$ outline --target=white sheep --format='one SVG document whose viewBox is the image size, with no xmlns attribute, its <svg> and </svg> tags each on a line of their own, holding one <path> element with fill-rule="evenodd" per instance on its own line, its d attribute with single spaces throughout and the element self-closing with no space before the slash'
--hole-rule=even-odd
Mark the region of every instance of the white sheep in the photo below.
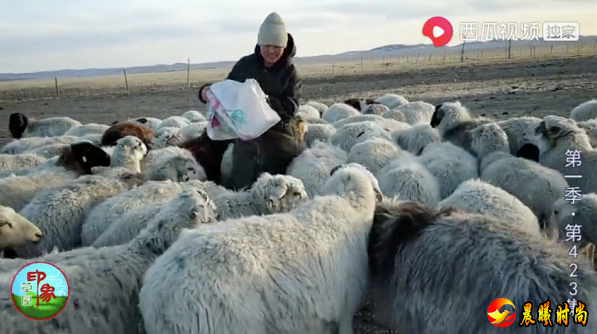
<svg viewBox="0 0 597 334">
<path fill-rule="evenodd" d="M 33 118 L 29 118 L 21 113 L 14 113 L 9 116 L 9 130 L 13 138 L 18 139 L 28 137 L 54 137 L 63 135 L 72 128 L 82 125 L 80 122 L 68 117 L 51 117 L 38 120 Z"/>
<path fill-rule="evenodd" d="M 66 148 L 70 146 L 70 144 L 50 144 L 33 149 L 25 151 L 25 153 L 31 154 L 43 157 L 47 159 L 57 156 Z"/>
<path fill-rule="evenodd" d="M 539 148 L 540 153 L 539 158 L 539 163 L 544 166 L 558 171 L 565 176 L 572 175 L 567 181 L 571 187 L 578 187 L 582 193 L 586 193 L 597 192 L 597 151 L 590 144 L 589 139 L 586 133 L 576 125 L 575 121 L 561 117 L 551 115 L 545 117 L 536 128 L 530 127 L 524 134 L 524 138 Z"/>
<path fill-rule="evenodd" d="M 435 106 L 426 102 L 420 101 L 414 101 L 397 107 L 382 114 L 382 117 L 392 119 L 413 125 L 419 123 L 429 123 L 435 110 Z"/>
<path fill-rule="evenodd" d="M 363 122 L 349 123 L 337 129 L 335 133 L 329 138 L 328 142 L 332 145 L 336 146 L 348 152 L 357 143 L 368 139 L 372 137 L 378 137 L 390 140 L 393 140 L 393 132 L 389 129 L 375 122 L 365 121 Z"/>
<path fill-rule="evenodd" d="M 141 162 L 148 152 L 147 148 L 143 142 L 136 136 L 127 136 L 117 140 L 115 146 L 112 151 L 110 163 L 110 167 L 100 166 L 92 168 L 92 174 L 101 174 L 118 176 L 127 173 L 141 173 Z"/>
<path fill-rule="evenodd" d="M 346 118 L 334 123 L 333 126 L 338 129 L 347 124 L 366 122 L 372 122 L 376 123 L 385 128 L 394 134 L 404 131 L 411 127 L 406 123 L 402 122 L 391 119 L 384 118 L 378 115 L 366 114 L 368 115 L 359 115 L 353 116 Z"/>
<path fill-rule="evenodd" d="M 572 202 L 565 198 L 559 198 L 553 204 L 549 224 L 553 229 L 557 230 L 560 240 L 567 243 L 571 242 L 583 245 L 587 243 L 597 244 L 597 225 L 594 220 L 597 214 L 597 194 L 593 193 L 585 193 L 580 201 Z M 580 226 L 579 231 L 580 236 L 574 238 L 573 233 L 575 225 Z"/>
<path fill-rule="evenodd" d="M 221 178 L 221 182 L 219 183 L 226 184 L 230 181 L 230 177 L 232 174 L 233 160 L 233 156 L 234 144 L 232 143 L 230 144 L 229 144 L 224 153 L 222 157 L 221 165 L 220 166 Z"/>
<path fill-rule="evenodd" d="M 381 169 L 400 155 L 400 150 L 394 143 L 382 138 L 372 138 L 356 144 L 352 147 L 348 155 L 347 162 L 351 162 L 360 164 L 364 166 L 374 174 L 376 175 Z"/>
<path fill-rule="evenodd" d="M 55 144 L 71 144 L 78 140 L 78 137 L 70 136 L 59 136 L 57 137 L 34 137 L 28 138 L 16 139 L 7 144 L 0 150 L 0 154 L 18 154 L 35 149 L 48 145 Z"/>
<path fill-rule="evenodd" d="M 207 121 L 206 117 L 201 113 L 199 111 L 193 110 L 189 110 L 181 115 L 181 117 L 185 118 L 191 122 L 192 123 L 198 123 Z"/>
<path fill-rule="evenodd" d="M 571 119 L 577 122 L 586 121 L 593 119 L 597 119 L 597 99 L 593 99 L 580 104 L 571 110 L 570 117 Z"/>
<path fill-rule="evenodd" d="M 64 133 L 64 136 L 70 136 L 81 137 L 93 134 L 99 134 L 101 138 L 101 136 L 110 126 L 103 124 L 92 123 L 88 123 L 83 125 L 77 126 L 70 129 Z"/>
<path fill-rule="evenodd" d="M 396 108 L 402 105 L 408 104 L 409 102 L 407 99 L 400 95 L 394 94 L 386 94 L 374 100 L 377 102 L 386 106 L 387 107 L 391 110 Z"/>
<path fill-rule="evenodd" d="M 378 103 L 374 104 L 368 104 L 364 109 L 362 113 L 364 114 L 377 115 L 381 115 L 391 110 L 386 106 L 382 104 L 376 104 Z"/>
<path fill-rule="evenodd" d="M 37 243 L 42 239 L 43 235 L 41 230 L 31 222 L 24 217 L 17 213 L 10 207 L 0 205 L 0 250 L 9 247 L 22 247 L 30 243 Z"/>
<path fill-rule="evenodd" d="M 154 131 L 156 131 L 160 126 L 162 122 L 160 119 L 152 117 L 140 117 L 142 118 L 131 119 L 127 121 L 130 122 L 134 122 L 142 125 Z"/>
<path fill-rule="evenodd" d="M 207 127 L 207 122 L 205 121 L 203 122 L 195 122 L 181 128 L 178 132 L 176 136 L 178 142 L 175 141 L 171 143 L 168 143 L 169 145 L 182 143 L 186 141 L 201 137 L 202 134 L 206 131 Z"/>
<path fill-rule="evenodd" d="M 150 203 L 147 198 L 137 198 L 151 205 L 143 206 L 131 211 L 125 212 L 110 223 L 108 228 L 90 245 L 93 247 L 98 247 L 113 246 L 127 243 L 136 237 L 158 213 L 161 210 L 168 205 L 168 202 Z M 234 192 L 209 181 L 204 182 L 195 180 L 185 182 L 177 183 L 183 191 L 189 189 L 200 190 L 204 192 L 211 198 L 220 197 L 234 193 Z M 164 195 L 164 199 L 168 200 L 173 194 L 169 193 Z M 280 209 L 281 205 L 275 203 L 271 207 Z"/>
<path fill-rule="evenodd" d="M 44 252 L 48 252 L 55 246 L 62 250 L 69 250 L 80 246 L 81 229 L 86 217 L 95 206 L 109 198 L 129 189 L 132 185 L 124 180 L 93 175 L 89 175 L 55 188 L 43 191 L 33 198 L 19 213 L 40 228 L 46 237 L 38 244 L 17 249 L 17 254 L 21 257 L 30 258 L 39 256 Z"/>
<path fill-rule="evenodd" d="M 440 187 L 436 178 L 422 165 L 413 159 L 403 158 L 398 158 L 380 170 L 377 176 L 382 194 L 388 197 L 400 200 L 406 200 L 417 201 L 429 205 L 437 205 L 440 201 Z"/>
<path fill-rule="evenodd" d="M 14 155 L 4 154 L 0 154 L 0 171 L 15 171 L 23 168 L 35 166 L 39 165 L 45 162 L 47 159 L 41 156 L 30 154 L 23 154 Z"/>
<path fill-rule="evenodd" d="M 126 213 L 132 211 L 149 206 L 156 206 L 167 202 L 178 195 L 181 190 L 180 183 L 169 181 L 149 181 L 140 186 L 121 193 L 107 199 L 93 208 L 86 217 L 81 227 L 81 246 L 89 246 L 120 217 Z"/>
<path fill-rule="evenodd" d="M 437 143 L 441 142 L 441 138 L 437 130 L 433 128 L 428 124 L 424 124 L 415 124 L 411 127 L 400 132 L 394 135 L 397 144 L 403 149 L 408 151 L 413 154 L 420 154 L 425 146 L 432 143 Z"/>
<path fill-rule="evenodd" d="M 488 123 L 470 131 L 474 132 L 471 147 L 477 153 L 483 164 L 488 159 L 497 154 L 498 158 L 493 160 L 485 167 L 481 167 L 480 180 L 498 187 L 513 195 L 532 211 L 538 219 L 541 227 L 544 228 L 546 223 L 550 216 L 552 203 L 563 196 L 569 185 L 564 177 L 556 171 L 529 160 L 512 156 L 509 151 L 508 139 L 505 132 L 494 123 Z"/>
<path fill-rule="evenodd" d="M 597 119 L 592 119 L 590 120 L 581 122 L 577 122 L 577 125 L 586 132 L 590 139 L 591 146 L 596 147 L 597 147 Z"/>
<path fill-rule="evenodd" d="M 248 334 L 272 332 L 279 333 L 352 333 L 352 319 L 368 289 L 367 240 L 375 207 L 376 197 L 368 177 L 358 168 L 341 168 L 329 178 L 320 196 L 304 203 L 288 213 L 249 217 L 218 223 L 187 231 L 147 271 L 140 294 L 139 305 L 147 334 L 198 333 L 225 333 Z"/>
<path fill-rule="evenodd" d="M 569 248 L 538 235 L 513 226 L 511 222 L 480 214 L 472 214 L 453 209 L 439 211 L 415 202 L 407 202 L 392 206 L 380 205 L 376 208 L 368 249 L 374 303 L 371 314 L 380 326 L 402 333 L 473 333 L 496 334 L 505 333 L 593 333 L 597 332 L 597 320 L 589 315 L 597 309 L 593 302 L 597 297 L 597 275 L 586 260 L 578 260 L 579 278 L 571 278 Z M 545 325 L 535 317 L 538 304 L 550 301 L 550 309 L 555 311 L 556 305 L 572 299 L 582 301 L 588 314 L 586 327 L 570 322 L 569 326 L 556 325 L 555 314 L 550 314 L 553 327 Z M 533 303 L 532 317 L 537 323 L 526 328 L 523 323 L 524 303 Z M 498 296 L 513 302 L 510 307 L 501 307 L 493 316 L 488 307 Z M 511 331 L 497 327 L 492 323 L 499 323 L 507 316 L 505 325 L 510 325 Z M 517 315 L 509 314 L 515 308 Z"/>
<path fill-rule="evenodd" d="M 443 142 L 439 143 L 432 143 L 426 146 L 416 160 L 428 169 L 439 183 L 440 196 L 443 199 L 447 197 L 464 181 L 469 179 L 478 178 L 479 174 L 478 172 L 477 159 L 465 150 L 448 142 Z"/>
<path fill-rule="evenodd" d="M 96 249 L 83 248 L 64 253 L 55 254 L 53 264 L 60 268 L 69 281 L 69 289 L 70 299 L 58 316 L 48 321 L 23 321 L 23 316 L 15 312 L 0 312 L 3 333 L 9 334 L 26 333 L 43 333 L 48 331 L 49 327 L 58 328 L 58 332 L 71 334 L 92 333 L 134 333 L 143 332 L 140 312 L 137 306 L 143 276 L 148 268 L 178 237 L 182 230 L 196 227 L 201 224 L 213 222 L 215 207 L 203 192 L 189 191 L 181 194 L 162 211 L 139 236 L 126 245 Z M 10 293 L 9 288 L 14 272 L 0 275 L 0 283 L 4 303 L 8 302 Z M 63 257 L 70 258 L 63 261 Z"/>
<path fill-rule="evenodd" d="M 289 211 L 294 206 L 308 198 L 305 188 L 301 180 L 288 175 L 272 175 L 263 172 L 253 184 L 250 189 L 210 196 L 216 205 L 218 218 L 220 220 L 224 220 L 256 215 L 262 215 Z"/>
<path fill-rule="evenodd" d="M 438 205 L 440 209 L 451 207 L 471 213 L 490 215 L 511 224 L 519 227 L 529 233 L 536 234 L 541 234 L 539 223 L 537 218 L 530 209 L 514 196 L 502 189 L 477 179 L 473 179 L 466 181 L 459 185 L 457 189 L 450 196 L 443 200 Z"/>
<path fill-rule="evenodd" d="M 511 154 L 516 155 L 519 150 L 523 147 L 525 143 L 522 136 L 524 132 L 529 126 L 536 125 L 540 123 L 541 119 L 536 117 L 516 117 L 505 120 L 494 122 L 507 134 Z"/>
<path fill-rule="evenodd" d="M 336 128 L 330 124 L 309 124 L 308 129 L 304 136 L 304 142 L 307 147 L 311 147 L 315 141 L 320 141 L 325 142 L 336 132 Z"/>
<path fill-rule="evenodd" d="M 312 146 L 304 151 L 292 161 L 287 170 L 287 174 L 301 180 L 310 199 L 319 193 L 320 189 L 328 178 L 332 169 L 337 166 L 343 164 L 347 161 L 348 153 L 338 148 L 319 141 L 315 141 Z"/>
<path fill-rule="evenodd" d="M 326 121 L 330 123 L 334 123 L 340 120 L 353 116 L 359 115 L 360 113 L 358 110 L 344 103 L 336 103 L 331 106 L 322 114 L 322 118 Z"/>
<path fill-rule="evenodd" d="M 173 146 L 161 149 L 150 151 L 147 156 L 142 167 L 143 173 L 148 179 L 155 180 L 170 180 L 179 182 L 183 182 L 191 180 L 207 180 L 206 173 L 202 166 L 198 164 L 191 152 L 185 149 Z"/>
<path fill-rule="evenodd" d="M 307 101 L 305 104 L 313 107 L 319 111 L 320 116 L 322 116 L 324 112 L 328 109 L 328 106 L 326 104 L 316 101 Z"/>
<path fill-rule="evenodd" d="M 318 109 L 311 105 L 305 104 L 304 105 L 300 105 L 296 113 L 296 115 L 306 121 L 316 120 L 321 118 L 321 115 Z"/>
<path fill-rule="evenodd" d="M 179 116 L 170 116 L 162 120 L 156 131 L 156 136 L 160 129 L 171 127 L 175 128 L 179 128 L 179 129 L 187 125 L 191 124 L 191 122 L 186 118 Z"/>
</svg>

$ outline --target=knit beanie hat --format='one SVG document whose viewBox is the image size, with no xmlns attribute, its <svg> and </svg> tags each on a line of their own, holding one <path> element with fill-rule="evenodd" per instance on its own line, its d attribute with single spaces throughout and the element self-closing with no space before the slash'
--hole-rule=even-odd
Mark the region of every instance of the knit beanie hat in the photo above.
<svg viewBox="0 0 597 334">
<path fill-rule="evenodd" d="M 259 30 L 258 37 L 258 45 L 261 46 L 270 45 L 282 47 L 286 47 L 288 39 L 286 28 L 285 24 L 279 14 L 275 12 L 271 12 L 265 19 L 261 25 Z"/>
</svg>

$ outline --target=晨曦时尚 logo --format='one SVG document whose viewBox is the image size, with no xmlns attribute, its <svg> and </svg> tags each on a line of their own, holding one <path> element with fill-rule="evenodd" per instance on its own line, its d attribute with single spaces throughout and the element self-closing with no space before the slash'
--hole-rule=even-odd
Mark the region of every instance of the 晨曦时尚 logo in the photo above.
<svg viewBox="0 0 597 334">
<path fill-rule="evenodd" d="M 11 289 L 12 291 L 11 298 L 16 309 L 25 317 L 34 320 L 45 320 L 53 318 L 63 310 L 69 298 L 69 287 L 68 282 L 63 272 L 58 268 L 50 263 L 42 262 L 33 262 L 26 265 L 17 272 L 13 278 Z"/>
<path fill-rule="evenodd" d="M 514 304 L 509 300 L 504 298 L 498 298 L 491 302 L 488 307 L 487 311 L 487 315 L 490 323 L 497 327 L 506 327 L 511 325 L 515 321 L 516 317 L 516 308 Z M 509 305 L 513 310 L 511 311 L 504 307 L 505 305 Z"/>
</svg>

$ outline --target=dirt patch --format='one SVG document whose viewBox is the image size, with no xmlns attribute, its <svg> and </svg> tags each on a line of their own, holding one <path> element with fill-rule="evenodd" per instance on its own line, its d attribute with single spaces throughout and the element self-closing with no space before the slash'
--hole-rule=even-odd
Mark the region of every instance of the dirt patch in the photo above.
<svg viewBox="0 0 597 334">
<path fill-rule="evenodd" d="M 443 68 L 413 70 L 404 72 L 342 77 L 305 79 L 303 91 L 304 99 L 314 99 L 330 104 L 351 97 L 376 97 L 386 93 L 401 94 L 411 101 L 421 100 L 434 104 L 449 100 L 459 100 L 474 113 L 500 119 L 531 115 L 541 117 L 552 114 L 568 117 L 571 108 L 587 100 L 597 98 L 597 56 L 572 58 L 533 60 L 494 64 L 448 66 Z M 18 111 L 26 115 L 41 118 L 56 116 L 68 116 L 85 123 L 93 122 L 106 124 L 139 116 L 149 116 L 163 118 L 172 115 L 179 115 L 190 109 L 204 111 L 205 107 L 198 101 L 195 90 L 174 89 L 166 92 L 153 92 L 130 95 L 106 95 L 79 97 L 68 97 L 55 100 L 0 102 L 0 145 L 10 141 L 8 130 L 8 114 Z M 364 312 L 355 316 L 355 325 L 360 333 L 393 333 L 372 324 L 370 315 Z"/>
</svg>

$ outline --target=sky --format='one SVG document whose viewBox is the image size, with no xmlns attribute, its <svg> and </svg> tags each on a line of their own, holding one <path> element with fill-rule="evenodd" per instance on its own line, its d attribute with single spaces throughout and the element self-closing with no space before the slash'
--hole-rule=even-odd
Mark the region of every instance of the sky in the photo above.
<svg viewBox="0 0 597 334">
<path fill-rule="evenodd" d="M 454 37 L 449 45 L 459 44 L 458 27 L 463 22 L 520 23 L 559 21 L 579 22 L 581 35 L 597 35 L 597 0 L 430 0 L 422 1 L 400 0 L 256 0 L 249 1 L 231 0 L 208 1 L 204 0 L 28 0 L 22 1 L 0 0 L 0 73 L 17 73 L 64 69 L 125 67 L 186 62 L 189 57 L 192 63 L 219 61 L 234 61 L 252 52 L 256 43 L 259 26 L 269 12 L 276 11 L 282 16 L 297 45 L 297 56 L 301 57 L 325 54 L 333 54 L 354 50 L 365 50 L 388 44 L 431 43 L 421 32 L 424 23 L 429 17 L 442 16 L 449 20 L 454 28 Z"/>
</svg>

